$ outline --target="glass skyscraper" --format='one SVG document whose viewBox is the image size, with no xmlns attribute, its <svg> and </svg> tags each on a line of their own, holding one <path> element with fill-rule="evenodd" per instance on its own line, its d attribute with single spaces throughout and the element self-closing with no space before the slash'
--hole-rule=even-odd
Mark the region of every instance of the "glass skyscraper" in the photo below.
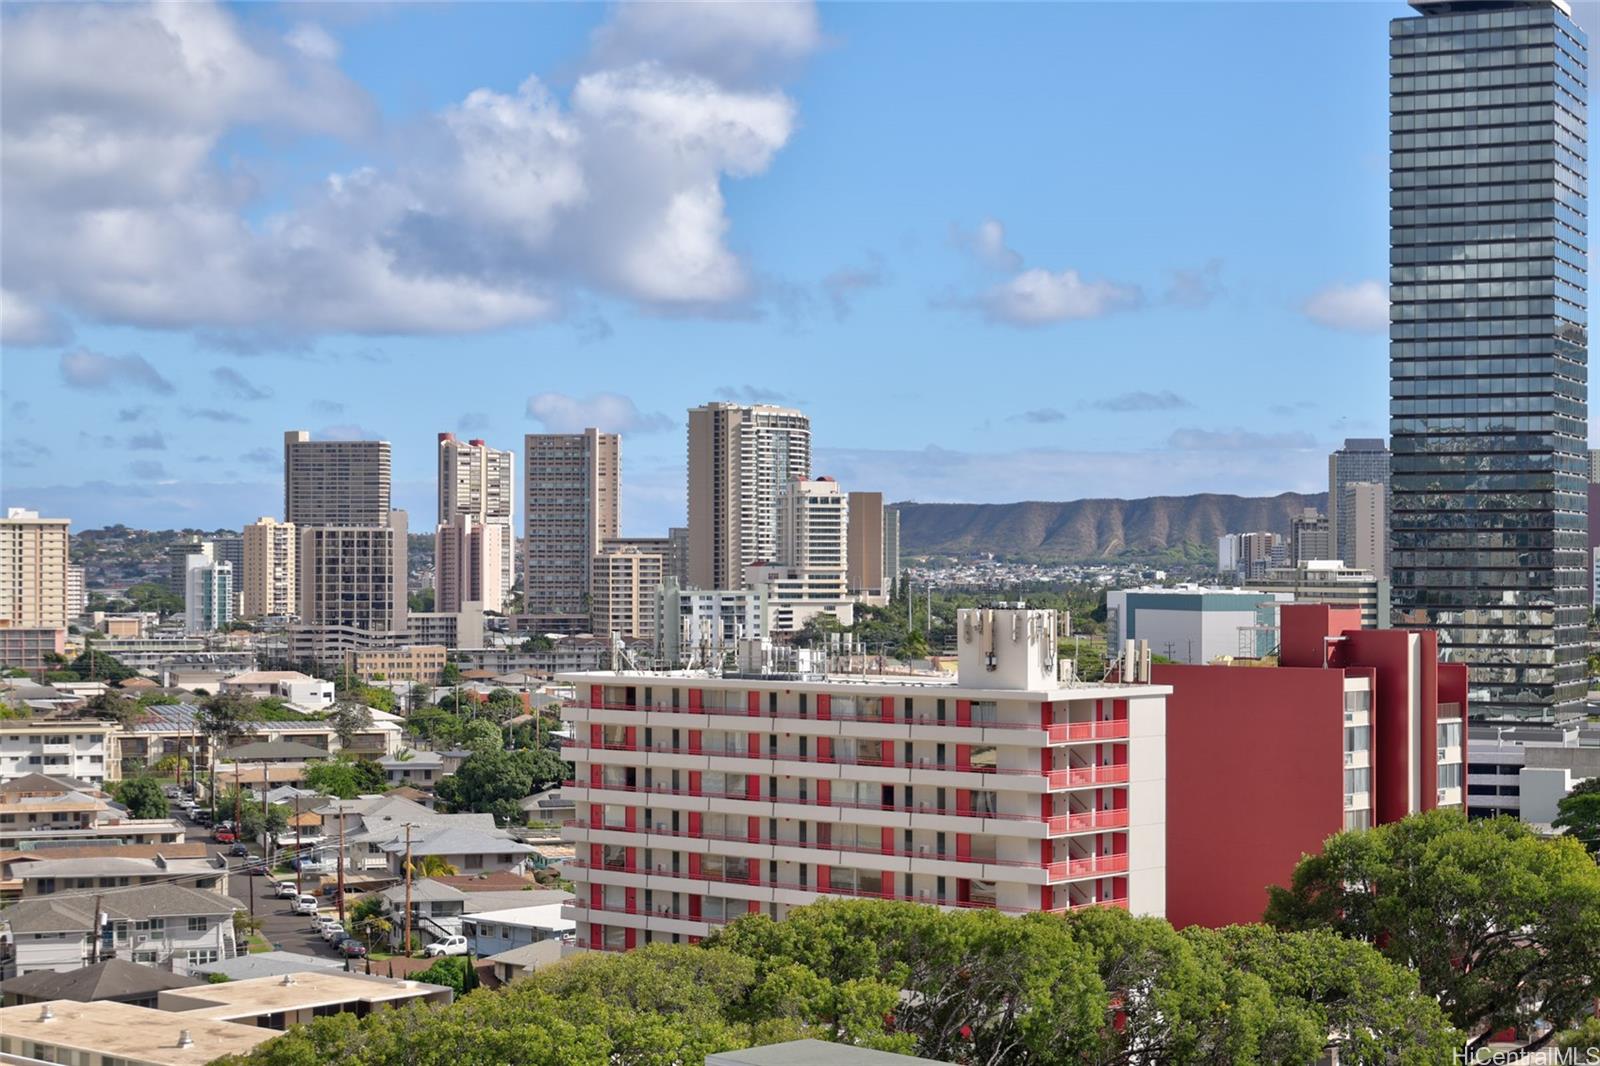
<svg viewBox="0 0 1600 1066">
<path fill-rule="evenodd" d="M 1586 335 L 1586 39 L 1563 0 L 1455 0 L 1413 3 L 1419 14 L 1390 24 L 1392 589 L 1394 624 L 1435 628 L 1447 659 L 1470 665 L 1474 715 L 1541 716 L 1578 705 L 1584 694 L 1586 491 L 1587 472 Z"/>
</svg>

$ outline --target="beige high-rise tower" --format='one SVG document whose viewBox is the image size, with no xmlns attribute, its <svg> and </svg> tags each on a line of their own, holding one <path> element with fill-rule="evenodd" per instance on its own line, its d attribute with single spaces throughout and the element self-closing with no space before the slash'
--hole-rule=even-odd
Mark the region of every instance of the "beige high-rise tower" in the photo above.
<svg viewBox="0 0 1600 1066">
<path fill-rule="evenodd" d="M 500 526 L 500 532 L 488 535 L 498 543 L 498 556 L 494 563 L 500 571 L 494 581 L 501 590 L 501 598 L 483 602 L 486 609 L 498 611 L 503 608 L 503 597 L 509 595 L 515 580 L 514 498 L 515 494 L 514 457 L 512 451 L 489 448 L 482 439 L 458 440 L 453 433 L 443 432 L 438 435 L 438 526 L 443 529 L 459 516 L 471 517 L 480 526 Z"/>
<path fill-rule="evenodd" d="M 37 512 L 11 507 L 0 521 L 0 623 L 15 628 L 65 628 L 68 623 L 69 518 L 42 518 Z"/>
<path fill-rule="evenodd" d="M 470 515 L 459 514 L 436 527 L 435 568 L 436 601 L 435 612 L 457 613 L 467 609 L 469 603 L 496 609 L 505 601 L 507 591 L 502 584 L 502 565 L 509 526 L 499 522 L 482 522 Z"/>
<path fill-rule="evenodd" d="M 742 587 L 746 565 L 776 560 L 778 552 L 777 520 L 779 487 L 793 481 L 810 477 L 810 426 L 808 417 L 797 410 L 767 405 L 712 403 L 688 411 L 688 474 L 689 584 L 696 588 L 736 589 Z"/>
<path fill-rule="evenodd" d="M 568 623 L 583 628 L 588 627 L 591 562 L 605 540 L 619 535 L 620 436 L 590 428 L 575 434 L 527 434 L 524 443 L 524 484 L 525 536 L 523 569 L 526 613 L 544 617 L 553 629 Z"/>
<path fill-rule="evenodd" d="M 291 523 L 279 522 L 268 515 L 243 528 L 243 562 L 240 584 L 243 617 L 288 616 L 296 612 L 297 566 L 298 545 L 295 526 Z"/>
<path fill-rule="evenodd" d="M 852 492 L 847 495 L 847 561 L 848 589 L 851 595 L 870 603 L 885 602 L 889 594 L 885 577 L 886 545 L 886 517 L 882 492 Z"/>
<path fill-rule="evenodd" d="M 306 430 L 286 431 L 284 470 L 285 494 L 284 521 L 300 526 L 319 525 L 387 525 L 391 506 L 391 447 L 388 441 L 312 441 Z"/>
</svg>

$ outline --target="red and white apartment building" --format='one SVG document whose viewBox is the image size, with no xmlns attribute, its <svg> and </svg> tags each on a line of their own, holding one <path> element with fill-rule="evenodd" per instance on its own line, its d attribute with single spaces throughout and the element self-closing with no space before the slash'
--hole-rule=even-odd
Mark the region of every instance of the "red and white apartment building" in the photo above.
<svg viewBox="0 0 1600 1066">
<path fill-rule="evenodd" d="M 1055 613 L 1007 606 L 958 613 L 958 670 L 954 679 L 669 672 L 586 672 L 561 675 L 578 697 L 563 713 L 573 727 L 574 782 L 563 788 L 579 812 L 565 833 L 578 847 L 573 905 L 580 946 L 612 950 L 705 936 L 714 926 L 747 913 L 784 914 L 824 896 L 889 898 L 1018 913 L 1106 905 L 1208 927 L 1260 920 L 1270 884 L 1287 884 L 1298 859 L 1338 831 L 1390 822 L 1417 811 L 1462 804 L 1467 668 L 1439 662 L 1436 635 L 1425 631 L 1361 629 L 1359 610 L 1295 603 L 1281 607 L 1277 663 L 1144 667 L 1153 684 L 1058 682 Z"/>
<path fill-rule="evenodd" d="M 576 845 L 574 918 L 581 947 L 618 950 L 653 942 L 693 941 L 723 922 L 751 912 L 782 918 L 790 909 L 826 896 L 887 898 L 1018 913 L 1107 905 L 1158 916 L 1166 910 L 1166 687 L 1148 684 L 1083 684 L 1058 681 L 1056 613 L 1014 605 L 960 611 L 958 669 L 955 678 L 670 672 L 588 672 L 563 674 L 579 697 L 563 713 L 573 729 L 574 782 L 562 789 L 579 812 L 565 833 Z"/>
<path fill-rule="evenodd" d="M 1414 812 L 1463 805 L 1466 738 L 1463 719 L 1468 687 L 1466 665 L 1439 662 L 1437 636 L 1431 631 L 1361 628 L 1360 609 L 1288 603 L 1280 606 L 1277 665 L 1155 665 L 1150 676 L 1172 692 L 1167 701 L 1167 918 L 1177 926 L 1259 922 L 1267 900 L 1266 885 L 1286 885 L 1301 855 L 1316 852 L 1326 838 L 1341 831 L 1397 821 Z"/>
</svg>

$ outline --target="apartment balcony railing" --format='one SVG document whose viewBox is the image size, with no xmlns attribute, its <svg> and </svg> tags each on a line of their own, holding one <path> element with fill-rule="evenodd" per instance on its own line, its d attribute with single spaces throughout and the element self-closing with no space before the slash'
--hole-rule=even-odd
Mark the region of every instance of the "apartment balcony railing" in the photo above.
<svg viewBox="0 0 1600 1066">
<path fill-rule="evenodd" d="M 674 714 L 701 717 L 709 716 L 813 721 L 818 722 L 856 722 L 869 724 L 908 725 L 943 727 L 1048 731 L 1050 743 L 1123 739 L 1129 737 L 1129 721 L 1115 720 L 1042 724 L 1028 721 L 1001 721 L 973 719 L 961 724 L 948 715 L 944 719 L 926 715 L 880 714 L 853 712 L 821 715 L 814 711 L 726 708 L 649 706 L 578 701 L 567 704 L 573 708 Z"/>
<path fill-rule="evenodd" d="M 739 884 L 812 893 L 823 896 L 879 899 L 922 903 L 946 908 L 995 910 L 1009 914 L 1048 913 L 1063 914 L 1098 907 L 1128 908 L 1128 900 L 1124 897 L 1085 902 L 1050 908 L 1004 907 L 985 901 L 959 900 L 926 893 L 910 894 L 831 886 L 826 887 L 779 881 L 732 881 Z M 658 912 L 639 907 L 633 908 L 587 905 L 579 901 L 562 905 L 573 910 L 586 909 L 593 916 L 608 913 L 650 914 Z M 732 921 L 743 915 L 723 919 L 691 918 L 678 914 L 672 915 L 694 921 Z M 701 877 L 700 880 L 717 880 Z"/>
<path fill-rule="evenodd" d="M 973 855 L 962 855 L 923 846 L 913 849 L 898 847 L 891 848 L 834 841 L 804 840 L 776 837 L 763 833 L 756 836 L 699 832 L 642 826 L 626 827 L 575 819 L 564 822 L 562 826 L 631 834 L 662 836 L 765 846 L 787 847 L 890 857 L 921 859 L 933 861 L 1047 870 L 1051 880 L 1062 880 L 1098 872 L 1126 872 L 1127 855 L 1092 857 L 1048 863 L 1036 860 L 1013 860 Z M 1126 811 L 1100 813 L 1121 815 L 1120 821 L 1126 826 Z M 1112 868 L 1119 861 L 1120 868 Z"/>
<path fill-rule="evenodd" d="M 963 811 L 936 807 L 928 803 L 904 804 L 867 803 L 831 799 L 827 804 L 808 797 L 762 796 L 751 797 L 748 793 L 705 790 L 695 791 L 667 786 L 633 786 L 610 784 L 593 785 L 570 780 L 562 783 L 565 788 L 584 788 L 647 795 L 726 799 L 750 802 L 802 804 L 815 807 L 929 815 L 1015 822 L 1046 823 L 1051 836 L 1089 829 L 1125 828 L 1128 824 L 1127 808 L 1045 816 L 1019 813 L 1006 813 L 977 809 Z"/>
<path fill-rule="evenodd" d="M 596 744 L 579 741 L 564 746 L 567 752 L 600 751 L 670 754 L 766 761 L 794 762 L 833 766 L 854 766 L 889 769 L 904 769 L 1049 778 L 1051 788 L 1073 787 L 1077 785 L 1122 783 L 1128 780 L 1126 765 L 1090 766 L 1047 771 L 1029 768 L 1007 768 L 985 765 L 960 765 L 923 758 L 914 760 L 861 757 L 840 753 L 823 756 L 816 753 L 757 751 L 699 746 L 613 743 Z"/>
</svg>

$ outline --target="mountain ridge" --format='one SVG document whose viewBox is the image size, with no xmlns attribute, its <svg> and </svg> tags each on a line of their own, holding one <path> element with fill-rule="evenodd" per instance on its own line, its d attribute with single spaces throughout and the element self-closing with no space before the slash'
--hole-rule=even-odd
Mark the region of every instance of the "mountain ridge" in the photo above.
<svg viewBox="0 0 1600 1066">
<path fill-rule="evenodd" d="M 1000 504 L 898 502 L 902 556 L 945 554 L 961 556 L 984 552 L 1031 561 L 1093 561 L 1157 556 L 1202 561 L 1214 557 L 1217 539 L 1224 533 L 1264 530 L 1287 534 L 1291 519 L 1309 507 L 1325 511 L 1327 494 L 1285 492 L 1273 496 L 1255 497 L 1211 493 L 1129 499 L 1103 498 L 1063 501 L 1024 501 Z"/>
</svg>

